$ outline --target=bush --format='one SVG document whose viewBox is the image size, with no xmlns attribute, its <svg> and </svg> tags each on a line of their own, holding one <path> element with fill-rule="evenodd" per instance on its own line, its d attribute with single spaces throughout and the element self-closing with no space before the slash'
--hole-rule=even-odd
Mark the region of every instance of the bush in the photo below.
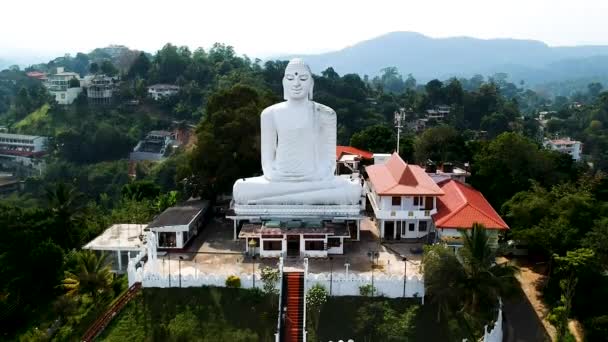
<svg viewBox="0 0 608 342">
<path fill-rule="evenodd" d="M 239 277 L 235 275 L 231 275 L 226 279 L 225 286 L 229 288 L 240 288 L 241 286 L 241 281 Z"/>
<path fill-rule="evenodd" d="M 270 294 L 278 294 L 278 289 L 276 288 L 276 284 L 279 280 L 280 276 L 279 270 L 274 268 L 268 267 L 264 267 L 261 271 L 261 278 L 263 282 L 263 288 L 265 293 Z"/>
<path fill-rule="evenodd" d="M 585 327 L 586 336 L 589 341 L 600 341 L 608 336 L 608 315 L 603 315 L 605 316 L 600 316 L 589 319 Z"/>
<path fill-rule="evenodd" d="M 361 296 L 371 297 L 372 296 L 376 293 L 377 295 L 377 290 L 373 285 L 369 284 L 365 285 L 361 285 L 359 288 L 359 292 Z"/>
</svg>

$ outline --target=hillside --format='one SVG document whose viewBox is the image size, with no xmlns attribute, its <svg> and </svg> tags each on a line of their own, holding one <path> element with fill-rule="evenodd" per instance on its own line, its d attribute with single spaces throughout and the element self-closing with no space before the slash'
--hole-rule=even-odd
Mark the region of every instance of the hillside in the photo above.
<svg viewBox="0 0 608 342">
<path fill-rule="evenodd" d="M 524 80 L 530 84 L 536 84 L 561 80 L 600 77 L 608 75 L 608 46 L 550 47 L 543 42 L 531 40 L 501 39 L 486 40 L 467 37 L 431 38 L 415 32 L 392 32 L 337 51 L 315 55 L 304 56 L 316 73 L 332 66 L 339 74 L 350 73 L 366 74 L 372 76 L 379 74 L 381 69 L 388 66 L 395 66 L 404 74 L 412 73 L 416 78 L 423 81 L 438 78 L 442 79 L 454 76 L 470 77 L 475 74 L 491 75 L 498 72 L 504 72 L 510 75 L 512 80 Z"/>
</svg>

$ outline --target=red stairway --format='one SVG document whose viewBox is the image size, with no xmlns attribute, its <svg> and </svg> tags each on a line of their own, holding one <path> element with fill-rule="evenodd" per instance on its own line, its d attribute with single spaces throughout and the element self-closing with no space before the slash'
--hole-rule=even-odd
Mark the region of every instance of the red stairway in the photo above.
<svg viewBox="0 0 608 342">
<path fill-rule="evenodd" d="M 286 311 L 284 317 L 284 332 L 282 342 L 303 342 L 304 326 L 304 273 L 300 272 L 290 272 L 288 273 L 284 273 L 284 279 L 286 279 L 284 290 L 286 294 L 286 302 L 285 300 Z"/>
</svg>

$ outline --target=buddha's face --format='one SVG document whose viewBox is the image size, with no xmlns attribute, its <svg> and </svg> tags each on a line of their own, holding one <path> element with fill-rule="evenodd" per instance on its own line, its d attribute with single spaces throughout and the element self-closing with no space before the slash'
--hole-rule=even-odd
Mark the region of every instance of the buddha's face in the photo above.
<svg viewBox="0 0 608 342">
<path fill-rule="evenodd" d="M 285 99 L 300 100 L 308 98 L 310 92 L 313 84 L 313 80 L 309 70 L 304 64 L 297 64 L 293 65 L 290 65 L 286 68 L 283 80 L 283 84 Z"/>
</svg>

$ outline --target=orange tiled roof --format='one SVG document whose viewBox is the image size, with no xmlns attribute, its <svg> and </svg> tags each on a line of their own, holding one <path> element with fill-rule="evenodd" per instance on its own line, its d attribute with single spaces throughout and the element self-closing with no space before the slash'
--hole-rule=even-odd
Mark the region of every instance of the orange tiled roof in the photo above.
<svg viewBox="0 0 608 342">
<path fill-rule="evenodd" d="M 385 164 L 378 164 L 365 167 L 370 181 L 375 191 L 380 195 L 417 195 L 438 196 L 444 193 L 433 180 L 420 166 L 408 164 L 399 157 L 398 153 L 394 153 Z"/>
<path fill-rule="evenodd" d="M 361 157 L 362 158 L 368 159 L 372 159 L 373 157 L 373 153 L 355 148 L 356 147 L 346 146 L 338 146 L 340 145 L 336 146 L 336 160 L 339 160 L 343 154 L 357 155 Z"/>
<path fill-rule="evenodd" d="M 485 198 L 482 193 L 467 185 L 455 180 L 450 179 L 441 182 L 438 184 L 445 194 L 437 199 L 437 214 L 433 215 L 434 222 L 437 228 L 471 228 L 474 223 L 482 224 L 488 229 L 494 229 L 505 230 L 510 228 L 503 220 Z"/>
</svg>

